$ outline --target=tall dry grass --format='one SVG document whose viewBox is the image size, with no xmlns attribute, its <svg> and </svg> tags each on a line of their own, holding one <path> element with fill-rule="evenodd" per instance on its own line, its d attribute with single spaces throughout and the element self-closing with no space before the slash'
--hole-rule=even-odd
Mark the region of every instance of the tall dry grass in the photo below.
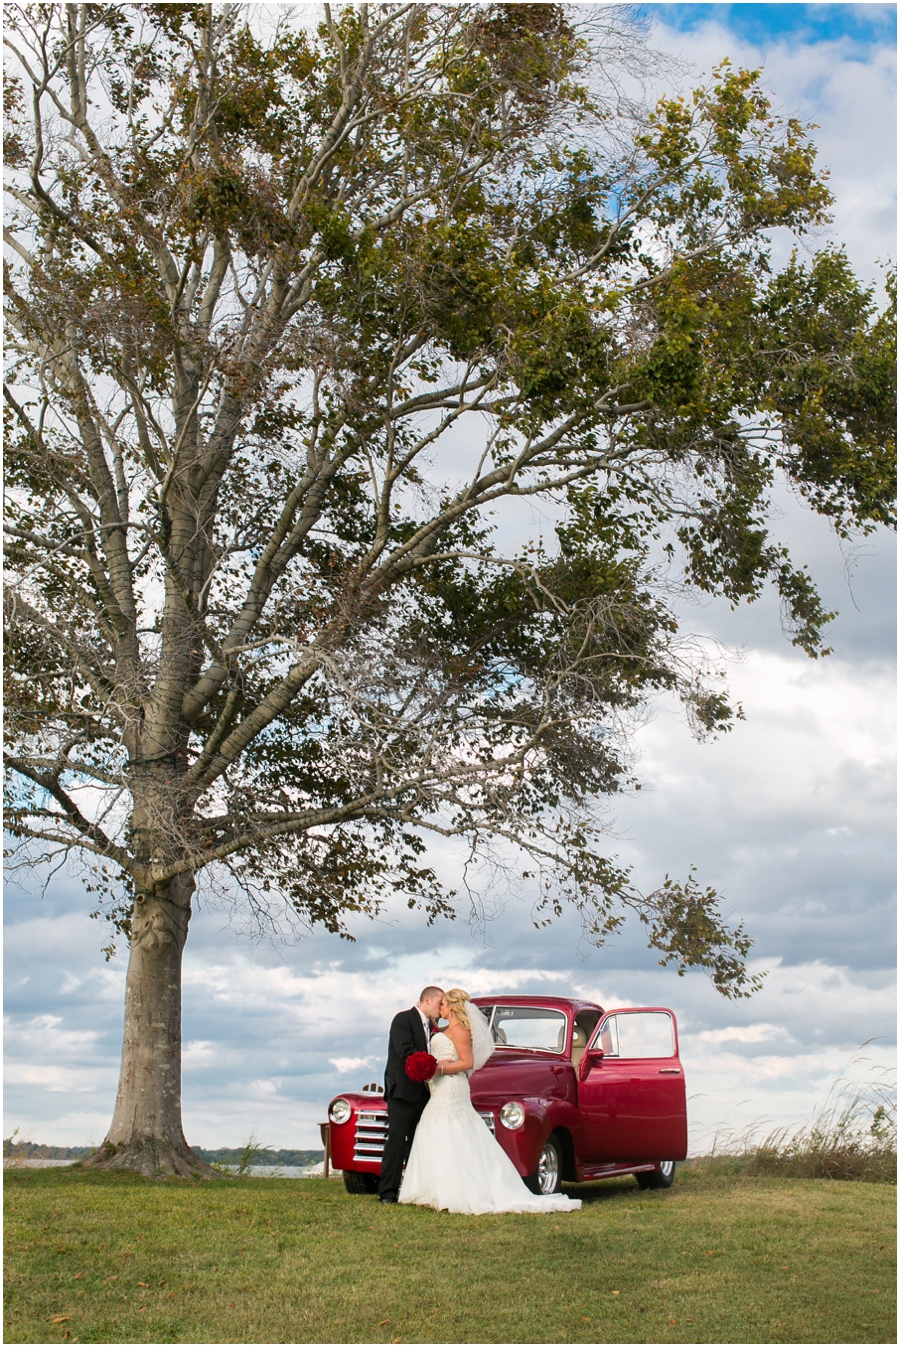
<svg viewBox="0 0 900 1347">
<path fill-rule="evenodd" d="M 15 1128 L 9 1138 L 3 1139 L 2 1163 L 5 1170 L 22 1166 L 25 1148 L 19 1137 L 20 1128 Z"/>
<path fill-rule="evenodd" d="M 757 1124 L 737 1133 L 724 1129 L 716 1134 L 710 1153 L 697 1163 L 743 1174 L 897 1184 L 897 1112 L 896 1071 L 872 1066 L 863 1054 L 864 1043 L 829 1089 L 825 1100 L 807 1124 L 782 1126 L 764 1133 Z"/>
</svg>

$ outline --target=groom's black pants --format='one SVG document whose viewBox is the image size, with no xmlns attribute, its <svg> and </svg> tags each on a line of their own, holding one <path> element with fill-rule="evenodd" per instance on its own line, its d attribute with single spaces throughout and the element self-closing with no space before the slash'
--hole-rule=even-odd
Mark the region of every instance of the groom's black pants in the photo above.
<svg viewBox="0 0 900 1347">
<path fill-rule="evenodd" d="M 401 1182 L 403 1166 L 408 1158 L 417 1125 L 428 1099 L 427 1095 L 424 1100 L 414 1103 L 398 1098 L 392 1098 L 387 1101 L 388 1119 L 388 1136 L 383 1153 L 378 1190 L 379 1197 L 396 1198 Z"/>
</svg>

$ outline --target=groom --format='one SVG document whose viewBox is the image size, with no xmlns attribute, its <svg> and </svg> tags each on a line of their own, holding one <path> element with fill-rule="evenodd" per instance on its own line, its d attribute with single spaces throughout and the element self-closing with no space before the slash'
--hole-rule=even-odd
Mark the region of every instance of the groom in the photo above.
<svg viewBox="0 0 900 1347">
<path fill-rule="evenodd" d="M 398 1013 L 393 1019 L 390 1030 L 384 1092 L 388 1113 L 388 1135 L 383 1154 L 378 1191 L 380 1203 L 397 1203 L 404 1162 L 408 1158 L 417 1124 L 429 1098 L 428 1085 L 410 1080 L 405 1071 L 406 1060 L 415 1052 L 429 1051 L 432 1030 L 432 1021 L 438 1019 L 443 992 L 438 986 L 428 986 L 423 990 L 415 1007 Z"/>
</svg>

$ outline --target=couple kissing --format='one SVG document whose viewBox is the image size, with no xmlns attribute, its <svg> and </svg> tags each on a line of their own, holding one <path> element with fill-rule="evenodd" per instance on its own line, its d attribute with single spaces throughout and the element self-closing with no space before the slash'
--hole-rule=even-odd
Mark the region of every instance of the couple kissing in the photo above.
<svg viewBox="0 0 900 1347">
<path fill-rule="evenodd" d="M 415 1006 L 394 1016 L 389 1037 L 384 1093 L 388 1112 L 388 1135 L 384 1150 L 378 1192 L 380 1202 L 425 1206 L 465 1214 L 575 1211 L 582 1203 L 561 1195 L 537 1196 L 526 1187 L 511 1160 L 471 1105 L 469 1075 L 484 1066 L 496 1047 L 487 1021 L 466 992 L 458 988 L 447 992 L 432 984 L 424 988 Z M 415 1054 L 431 1053 L 434 1074 L 425 1082 L 406 1069 Z M 438 1020 L 447 1021 L 445 1028 L 438 1028 Z"/>
</svg>

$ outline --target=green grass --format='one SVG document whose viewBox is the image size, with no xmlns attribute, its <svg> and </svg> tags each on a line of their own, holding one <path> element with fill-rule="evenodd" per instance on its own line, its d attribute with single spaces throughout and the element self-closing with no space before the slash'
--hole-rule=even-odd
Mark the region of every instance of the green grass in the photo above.
<svg viewBox="0 0 900 1347">
<path fill-rule="evenodd" d="M 885 1185 L 727 1176 L 702 1167 L 679 1172 L 672 1190 L 641 1192 L 631 1179 L 572 1188 L 586 1204 L 570 1215 L 463 1217 L 418 1208 L 382 1207 L 373 1198 L 348 1196 L 339 1181 L 224 1178 L 221 1182 L 161 1181 L 64 1169 L 6 1171 L 6 1342 L 275 1342 L 826 1343 L 895 1342 L 895 1188 Z"/>
</svg>

